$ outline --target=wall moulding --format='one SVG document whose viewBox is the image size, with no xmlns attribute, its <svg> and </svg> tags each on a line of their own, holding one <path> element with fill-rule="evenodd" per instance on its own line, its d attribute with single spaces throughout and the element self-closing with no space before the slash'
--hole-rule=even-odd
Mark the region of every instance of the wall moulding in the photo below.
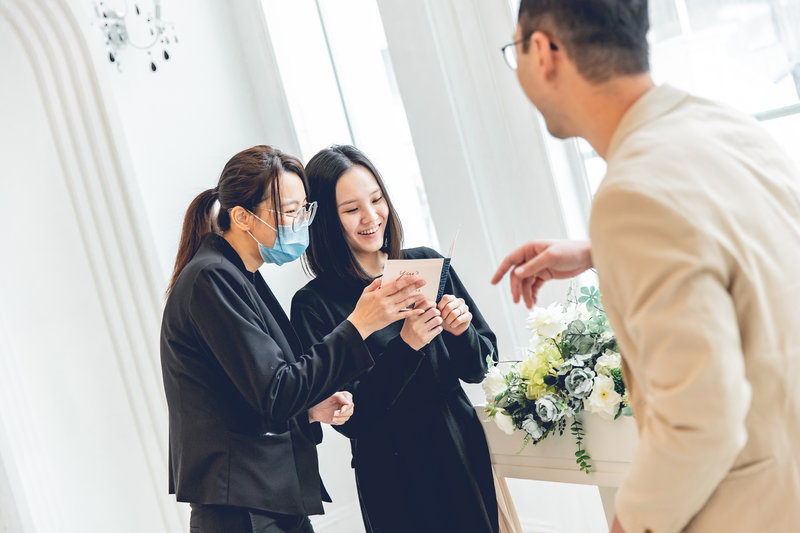
<svg viewBox="0 0 800 533">
<path fill-rule="evenodd" d="M 147 459 L 149 489 L 161 496 L 158 509 L 142 511 L 160 513 L 165 531 L 185 529 L 185 521 L 178 507 L 165 495 L 166 451 L 166 407 L 163 398 L 157 344 L 161 302 L 156 288 L 161 286 L 152 246 L 147 245 L 149 232 L 144 221 L 138 215 L 140 200 L 123 136 L 110 105 L 110 91 L 97 71 L 103 51 L 90 46 L 89 39 L 96 37 L 76 2 L 64 0 L 0 0 L 0 15 L 14 31 L 35 77 L 35 84 L 52 134 L 53 146 L 46 149 L 54 152 L 63 174 L 44 179 L 62 179 L 69 196 L 64 201 L 70 205 L 79 230 L 81 250 L 89 267 L 105 322 L 97 325 L 97 329 L 108 333 L 114 348 L 106 356 L 114 359 L 131 417 L 123 422 L 135 427 L 139 446 Z M 8 435 L 10 451 L 30 444 L 24 440 L 38 437 L 30 433 Z M 54 492 L 44 479 L 27 478 L 22 482 L 42 485 L 21 494 Z M 13 389 L 25 386 L 18 383 L 3 383 Z M 0 376 L 0 383 L 14 379 L 10 376 Z"/>
</svg>

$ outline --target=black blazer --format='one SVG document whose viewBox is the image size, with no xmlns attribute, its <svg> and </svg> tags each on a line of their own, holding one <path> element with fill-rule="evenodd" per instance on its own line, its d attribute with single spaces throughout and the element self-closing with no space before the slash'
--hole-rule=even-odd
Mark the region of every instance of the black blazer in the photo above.
<svg viewBox="0 0 800 533">
<path fill-rule="evenodd" d="M 162 371 L 169 412 L 170 493 L 175 493 L 178 500 L 193 503 L 230 505 L 296 515 L 322 514 L 322 497 L 328 498 L 319 479 L 316 444 L 321 441 L 321 427 L 309 423 L 306 410 L 338 390 L 373 364 L 370 354 L 354 325 L 344 320 L 323 342 L 304 351 L 286 315 L 259 273 L 249 273 L 235 250 L 219 235 L 207 234 L 197 252 L 179 276 L 166 303 L 161 330 Z"/>
<path fill-rule="evenodd" d="M 348 422 L 334 428 L 351 439 L 355 472 L 364 522 L 368 532 L 437 533 L 443 532 L 486 533 L 498 531 L 498 512 L 489 452 L 482 425 L 459 380 L 474 383 L 482 382 L 488 367 L 487 357 L 497 360 L 496 338 L 452 266 L 445 282 L 445 293 L 464 298 L 473 315 L 470 327 L 458 337 L 444 331 L 417 353 L 399 337 L 403 322 L 397 322 L 370 335 L 366 340 L 376 364 L 345 388 L 353 393 L 356 409 Z M 297 292 L 292 301 L 292 321 L 303 342 L 312 343 L 321 339 L 352 311 L 366 283 L 349 281 L 329 276 L 319 276 Z M 401 256 L 406 259 L 442 257 L 431 248 L 404 249 Z"/>
</svg>

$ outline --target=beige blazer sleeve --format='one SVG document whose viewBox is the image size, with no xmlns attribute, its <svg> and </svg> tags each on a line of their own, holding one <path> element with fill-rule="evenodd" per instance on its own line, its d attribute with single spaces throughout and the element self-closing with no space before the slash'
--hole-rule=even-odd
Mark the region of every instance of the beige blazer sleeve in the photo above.
<svg viewBox="0 0 800 533">
<path fill-rule="evenodd" d="M 703 506 L 732 465 L 747 439 L 745 424 L 751 393 L 747 382 L 734 307 L 726 288 L 728 281 L 725 254 L 691 217 L 667 199 L 655 199 L 631 183 L 602 186 L 593 204 L 590 230 L 593 258 L 599 277 L 604 304 L 621 347 L 641 440 L 630 471 L 617 496 L 617 516 L 627 533 L 670 533 L 682 530 Z M 674 191 L 673 200 L 681 195 Z"/>
</svg>

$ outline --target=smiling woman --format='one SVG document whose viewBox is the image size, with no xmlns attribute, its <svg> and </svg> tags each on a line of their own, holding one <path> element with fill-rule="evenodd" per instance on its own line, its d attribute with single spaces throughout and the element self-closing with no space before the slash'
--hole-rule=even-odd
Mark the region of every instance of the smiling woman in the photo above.
<svg viewBox="0 0 800 533">
<path fill-rule="evenodd" d="M 367 266 L 368 273 L 374 278 L 381 274 L 380 264 L 368 264 L 367 257 L 375 257 L 375 252 L 383 248 L 383 230 L 389 215 L 389 210 L 385 195 L 373 174 L 362 166 L 356 165 L 342 175 L 336 185 L 337 208 L 345 240 L 358 261 Z"/>
<path fill-rule="evenodd" d="M 413 293 L 420 284 L 410 277 L 378 292 L 376 282 L 363 292 L 353 310 L 322 343 L 302 347 L 279 303 L 257 269 L 265 262 L 281 264 L 297 259 L 304 252 L 313 208 L 306 208 L 305 173 L 298 159 L 263 144 L 240 152 L 227 161 L 216 187 L 200 193 L 188 207 L 162 323 L 161 363 L 169 413 L 170 492 L 192 506 L 191 533 L 235 533 L 258 530 L 292 533 L 313 532 L 308 516 L 323 513 L 322 500 L 330 500 L 319 478 L 316 447 L 322 436 L 318 422 L 341 425 L 353 412 L 352 394 L 336 391 L 374 364 L 363 339 L 399 319 L 422 312 L 406 308 L 421 299 Z"/>
<path fill-rule="evenodd" d="M 347 386 L 360 410 L 338 430 L 350 439 L 363 523 L 368 532 L 439 532 L 492 533 L 498 531 L 498 510 L 488 449 L 481 425 L 459 380 L 474 384 L 482 379 L 488 359 L 497 358 L 496 338 L 454 270 L 450 268 L 441 300 L 420 302 L 415 308 L 425 312 L 376 332 L 365 341 L 376 361 L 374 368 L 357 376 Z M 441 257 L 432 248 L 401 249 L 402 233 L 398 218 L 376 168 L 362 152 L 351 146 L 333 146 L 316 154 L 308 163 L 311 198 L 319 202 L 322 223 L 313 226 L 307 264 L 316 277 L 298 292 L 292 300 L 292 321 L 305 345 L 312 345 L 327 337 L 337 322 L 351 312 L 357 295 L 382 273 L 386 259 L 417 259 Z"/>
<path fill-rule="evenodd" d="M 349 278 L 366 281 L 371 281 L 382 273 L 382 264 L 377 261 L 378 253 L 382 252 L 390 259 L 399 259 L 403 237 L 403 229 L 380 174 L 371 162 L 358 150 L 350 146 L 334 146 L 317 154 L 309 163 L 314 170 L 314 180 L 315 186 L 312 199 L 320 198 L 320 219 L 314 230 L 306 258 L 309 271 L 316 276 L 329 274 L 345 279 Z"/>
</svg>

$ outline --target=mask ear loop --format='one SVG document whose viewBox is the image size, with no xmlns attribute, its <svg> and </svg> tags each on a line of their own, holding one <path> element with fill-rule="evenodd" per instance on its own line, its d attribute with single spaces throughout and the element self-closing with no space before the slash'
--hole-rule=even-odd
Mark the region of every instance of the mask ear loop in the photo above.
<svg viewBox="0 0 800 533">
<path fill-rule="evenodd" d="M 261 222 L 266 225 L 275 232 L 276 238 L 275 243 L 277 244 L 281 242 L 281 232 L 276 228 L 275 228 L 256 215 L 252 211 L 248 210 L 246 211 L 249 213 L 255 218 Z"/>
<path fill-rule="evenodd" d="M 227 211 L 229 218 L 233 221 L 243 224 L 243 222 L 236 219 L 234 214 L 232 212 L 234 208 L 229 208 L 225 211 Z M 261 245 L 261 244 L 252 234 L 248 229 L 247 233 L 257 244 Z M 249 212 L 251 211 L 247 210 L 245 210 Z"/>
</svg>

